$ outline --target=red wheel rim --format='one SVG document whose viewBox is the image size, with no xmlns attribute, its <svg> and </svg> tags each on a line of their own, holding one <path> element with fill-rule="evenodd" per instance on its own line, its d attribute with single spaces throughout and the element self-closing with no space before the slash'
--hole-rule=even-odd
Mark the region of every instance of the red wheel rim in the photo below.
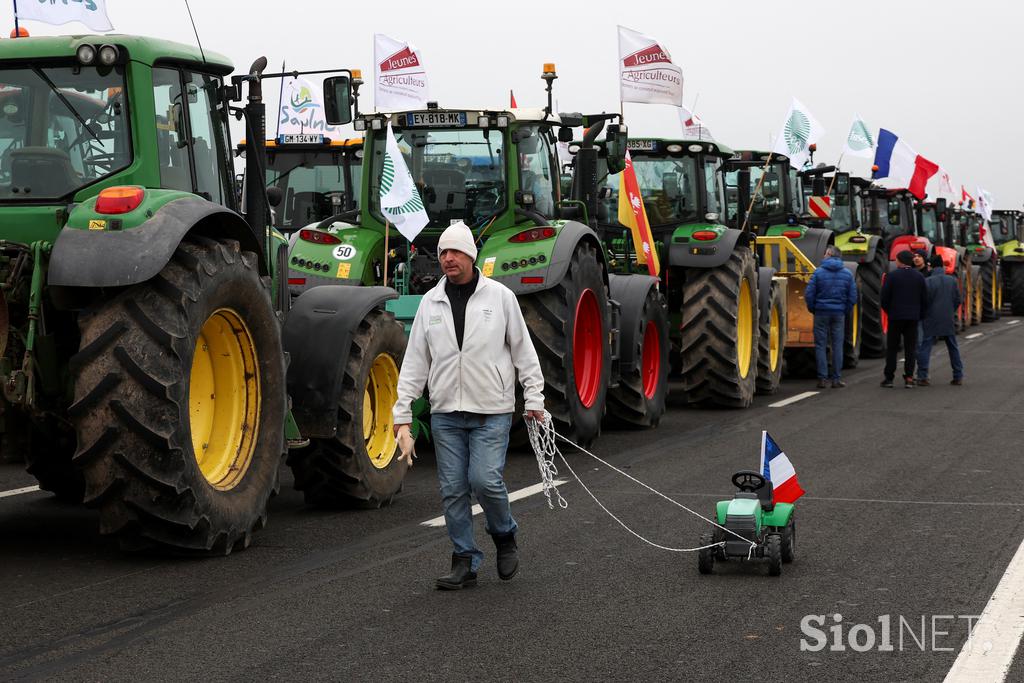
<svg viewBox="0 0 1024 683">
<path fill-rule="evenodd" d="M 649 321 L 646 326 L 644 336 L 642 354 L 642 378 L 644 394 L 649 399 L 654 397 L 658 387 L 659 382 L 661 358 L 660 351 L 660 341 L 657 329 L 653 321 Z"/>
<path fill-rule="evenodd" d="M 888 327 L 888 315 L 884 309 L 880 309 L 880 319 L 882 331 L 883 333 L 887 333 Z M 883 287 L 886 279 L 886 274 L 883 274 L 879 284 Z"/>
<path fill-rule="evenodd" d="M 574 321 L 573 338 L 573 364 L 577 394 L 584 407 L 589 408 L 595 403 L 600 389 L 603 363 L 603 334 L 600 312 L 596 296 L 591 289 L 585 289 L 577 302 Z"/>
</svg>

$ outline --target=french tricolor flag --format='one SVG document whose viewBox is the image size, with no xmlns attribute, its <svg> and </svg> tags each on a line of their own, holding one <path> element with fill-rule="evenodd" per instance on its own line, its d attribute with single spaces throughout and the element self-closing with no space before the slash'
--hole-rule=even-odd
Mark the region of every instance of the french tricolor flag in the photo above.
<svg viewBox="0 0 1024 683">
<path fill-rule="evenodd" d="M 872 179 L 891 178 L 907 182 L 907 187 L 912 194 L 919 199 L 924 199 L 926 193 L 925 188 L 929 179 L 939 171 L 939 165 L 919 155 L 894 133 L 880 128 L 874 163 Z"/>
<path fill-rule="evenodd" d="M 761 471 L 764 477 L 773 483 L 774 491 L 774 502 L 779 503 L 793 503 L 805 493 L 798 483 L 794 467 L 787 456 L 767 432 L 763 430 L 761 446 Z"/>
</svg>

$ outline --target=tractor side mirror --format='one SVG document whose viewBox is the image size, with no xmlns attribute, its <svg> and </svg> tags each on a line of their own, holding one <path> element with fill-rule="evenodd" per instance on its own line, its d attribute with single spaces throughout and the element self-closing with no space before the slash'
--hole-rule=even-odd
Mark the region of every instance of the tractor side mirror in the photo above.
<svg viewBox="0 0 1024 683">
<path fill-rule="evenodd" d="M 843 173 L 837 173 L 835 177 L 835 187 L 834 189 L 837 196 L 848 194 L 850 185 L 849 174 Z"/>
<path fill-rule="evenodd" d="M 271 186 L 266 189 L 268 201 L 271 207 L 276 207 L 280 205 L 283 199 L 283 193 L 280 187 L 275 186 Z"/>
<path fill-rule="evenodd" d="M 628 130 L 626 125 L 622 124 L 609 124 L 607 128 L 606 139 L 607 163 L 610 174 L 617 174 L 624 170 L 625 166 L 625 156 L 627 148 L 628 138 Z"/>
<path fill-rule="evenodd" d="M 324 104 L 325 118 L 328 125 L 336 126 L 350 123 L 353 118 L 352 103 L 351 80 L 349 76 L 343 75 L 326 78 L 324 82 Z"/>
<path fill-rule="evenodd" d="M 812 182 L 812 191 L 815 196 L 824 196 L 827 188 L 824 177 L 821 175 L 816 175 Z"/>
<path fill-rule="evenodd" d="M 558 129 L 557 137 L 559 142 L 567 143 L 573 141 L 574 137 L 572 129 L 568 127 L 563 126 Z"/>
<path fill-rule="evenodd" d="M 765 173 L 761 191 L 762 195 L 766 198 L 774 198 L 779 196 L 779 173 L 770 170 L 769 172 Z"/>
</svg>

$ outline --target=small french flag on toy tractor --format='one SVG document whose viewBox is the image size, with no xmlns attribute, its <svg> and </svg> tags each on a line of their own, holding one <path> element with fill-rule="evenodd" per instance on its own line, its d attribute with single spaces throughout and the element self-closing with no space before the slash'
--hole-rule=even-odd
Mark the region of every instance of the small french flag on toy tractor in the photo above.
<svg viewBox="0 0 1024 683">
<path fill-rule="evenodd" d="M 713 573 L 715 561 L 767 559 L 769 576 L 780 576 L 783 562 L 788 563 L 795 559 L 796 534 L 794 502 L 805 493 L 797 481 L 795 470 L 786 454 L 764 430 L 761 441 L 761 471 L 739 471 L 732 476 L 732 482 L 739 489 L 732 499 L 719 501 L 716 506 L 716 520 L 718 525 L 713 532 L 703 534 L 699 545 L 704 546 L 698 553 L 698 570 L 703 574 Z"/>
</svg>

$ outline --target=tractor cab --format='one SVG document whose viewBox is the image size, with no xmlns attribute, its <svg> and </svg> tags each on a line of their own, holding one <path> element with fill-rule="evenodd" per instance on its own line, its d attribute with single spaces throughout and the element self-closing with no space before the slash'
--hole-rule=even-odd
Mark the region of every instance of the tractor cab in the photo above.
<svg viewBox="0 0 1024 683">
<path fill-rule="evenodd" d="M 291 235 L 301 228 L 318 223 L 331 216 L 339 215 L 354 220 L 357 216 L 362 160 L 362 139 L 332 139 L 322 134 L 283 134 L 266 142 L 266 163 L 265 184 L 267 189 L 276 188 L 280 193 L 280 204 L 275 207 L 273 224 L 282 234 Z M 242 157 L 246 155 L 246 140 L 236 147 L 236 155 Z"/>
<path fill-rule="evenodd" d="M 919 234 L 915 209 L 915 198 L 906 188 L 890 189 L 874 186 L 866 191 L 865 206 L 865 231 L 880 235 L 891 265 L 895 263 L 897 253 L 904 250 L 931 249 L 931 241 Z"/>
<path fill-rule="evenodd" d="M 740 228 L 746 223 L 748 228 L 756 234 L 767 234 L 770 227 L 777 226 L 793 226 L 796 232 L 803 212 L 803 190 L 798 171 L 791 167 L 788 156 L 771 153 L 769 162 L 769 152 L 745 150 L 738 151 L 726 162 L 723 170 L 726 190 L 726 220 L 730 226 Z"/>
<path fill-rule="evenodd" d="M 994 243 L 999 247 L 1013 241 L 1019 241 L 1021 237 L 1021 232 L 1024 227 L 1024 212 L 1017 210 L 995 210 L 989 223 Z"/>
</svg>

